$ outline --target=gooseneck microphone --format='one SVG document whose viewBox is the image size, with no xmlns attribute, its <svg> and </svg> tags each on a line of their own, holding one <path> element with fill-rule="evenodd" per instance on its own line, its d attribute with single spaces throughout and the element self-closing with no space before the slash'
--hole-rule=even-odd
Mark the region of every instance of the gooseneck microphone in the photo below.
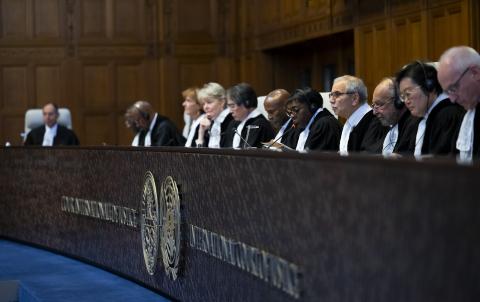
<svg viewBox="0 0 480 302">
<path fill-rule="evenodd" d="M 246 145 L 244 146 L 250 148 L 252 147 L 241 135 L 237 130 L 237 128 L 233 128 L 232 130 L 237 134 L 244 143 Z M 247 140 L 248 138 L 248 130 L 247 132 Z M 248 127 L 250 126 L 247 126 L 247 129 L 250 130 Z M 256 126 L 257 128 L 259 127 L 257 126 Z"/>
<path fill-rule="evenodd" d="M 282 135 L 269 144 L 264 147 L 265 149 L 269 149 L 277 142 L 281 140 L 281 138 L 282 138 L 289 132 L 293 129 L 295 129 L 295 125 L 292 123 L 290 127 L 286 129 Z"/>
</svg>

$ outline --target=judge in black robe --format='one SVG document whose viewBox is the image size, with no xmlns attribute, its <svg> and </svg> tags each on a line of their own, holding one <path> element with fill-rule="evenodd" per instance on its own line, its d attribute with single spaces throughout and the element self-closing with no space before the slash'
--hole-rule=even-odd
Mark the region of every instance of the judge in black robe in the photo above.
<svg viewBox="0 0 480 302">
<path fill-rule="evenodd" d="M 388 127 L 383 126 L 379 120 L 375 117 L 372 110 L 364 115 L 360 121 L 352 130 L 349 137 L 348 144 L 348 152 L 354 152 L 381 153 L 385 136 L 388 132 Z"/>
<path fill-rule="evenodd" d="M 275 136 L 273 128 L 267 120 L 257 108 L 257 96 L 253 88 L 248 83 L 241 83 L 227 89 L 227 104 L 234 120 L 230 124 L 226 131 L 227 131 L 226 135 L 229 139 L 229 133 L 233 133 L 233 137 L 225 143 L 227 147 L 239 148 L 254 147 L 261 147 L 262 143 L 270 141 Z"/>
<path fill-rule="evenodd" d="M 401 117 L 398 123 L 398 138 L 393 150 L 394 153 L 405 155 L 413 155 L 415 148 L 415 142 L 418 125 L 420 119 L 411 115 L 411 114 L 407 109 Z"/>
<path fill-rule="evenodd" d="M 328 110 L 323 108 L 323 99 L 319 92 L 307 87 L 303 89 L 297 89 L 289 99 L 287 103 L 287 112 L 292 119 L 295 130 L 285 143 L 295 149 L 301 151 L 315 150 L 316 151 L 338 151 L 338 147 L 341 133 L 341 124 Z M 308 135 L 303 143 L 301 138 L 303 133 L 307 128 Z"/>
<path fill-rule="evenodd" d="M 61 125 L 57 124 L 57 132 L 54 138 L 53 142 L 53 146 L 66 145 L 79 145 L 79 141 L 77 137 L 73 131 Z M 24 145 L 28 146 L 29 145 L 37 145 L 41 146 L 44 139 L 44 135 L 46 130 L 45 125 L 36 128 L 30 131 L 27 135 Z"/>
<path fill-rule="evenodd" d="M 436 105 L 429 114 L 426 123 L 426 125 L 422 148 L 422 154 L 447 155 L 453 155 L 457 153 L 456 142 L 465 111 L 462 107 L 457 104 L 452 103 L 450 99 L 446 98 Z"/>
<path fill-rule="evenodd" d="M 184 146 L 186 140 L 173 123 L 167 118 L 163 116 L 156 114 L 156 118 L 155 123 L 151 131 L 151 146 Z M 144 146 L 145 142 L 145 138 L 149 130 L 147 129 L 141 129 L 139 135 L 139 146 Z"/>
</svg>

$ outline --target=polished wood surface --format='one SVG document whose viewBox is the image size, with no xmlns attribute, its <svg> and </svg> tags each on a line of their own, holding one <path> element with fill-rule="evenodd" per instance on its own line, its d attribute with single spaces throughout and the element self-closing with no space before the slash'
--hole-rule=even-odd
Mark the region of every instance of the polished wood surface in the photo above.
<svg viewBox="0 0 480 302">
<path fill-rule="evenodd" d="M 335 154 L 314 154 L 283 153 L 261 150 L 222 150 L 171 148 L 69 148 L 11 147 L 0 150 L 0 236 L 40 246 L 90 262 L 127 277 L 181 301 L 474 301 L 478 296 L 480 273 L 480 212 L 478 179 L 480 171 L 477 167 L 457 166 L 454 161 L 440 160 L 417 162 L 410 160 L 386 160 L 380 157 L 362 156 L 341 157 Z M 168 175 L 177 182 L 180 195 L 181 241 L 180 265 L 178 279 L 174 281 L 166 276 L 163 265 L 159 264 L 152 276 L 147 273 L 144 263 L 140 227 L 134 227 L 62 211 L 62 196 L 111 204 L 136 210 L 139 218 L 146 171 L 152 171 L 160 197 L 160 185 Z M 300 271 L 298 298 L 239 267 L 192 246 L 192 226 L 256 249 L 282 259 Z"/>
<path fill-rule="evenodd" d="M 149 100 L 159 112 L 172 118 L 179 127 L 183 127 L 181 91 L 190 86 L 200 86 L 209 81 L 217 81 L 226 87 L 241 81 L 250 82 L 261 96 L 276 88 L 292 89 L 307 84 L 321 90 L 329 90 L 329 77 L 350 73 L 363 77 L 371 92 L 381 78 L 391 75 L 402 66 L 414 59 L 436 60 L 445 49 L 453 45 L 466 44 L 478 48 L 480 44 L 478 25 L 480 16 L 478 0 L 389 0 L 385 1 L 367 0 L 284 0 L 42 0 L 1 0 L 0 6 L 0 143 L 21 144 L 25 111 L 29 108 L 40 107 L 49 100 L 72 109 L 74 127 L 83 145 L 115 144 L 128 146 L 133 136 L 123 125 L 123 114 L 128 105 L 139 99 Z"/>
</svg>

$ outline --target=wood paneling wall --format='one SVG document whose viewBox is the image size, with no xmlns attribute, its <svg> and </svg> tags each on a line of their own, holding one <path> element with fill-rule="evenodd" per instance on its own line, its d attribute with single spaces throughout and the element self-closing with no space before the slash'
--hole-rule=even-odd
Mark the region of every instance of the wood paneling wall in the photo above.
<svg viewBox="0 0 480 302">
<path fill-rule="evenodd" d="M 325 65 L 335 64 L 337 76 L 354 69 L 355 74 L 365 79 L 370 91 L 382 77 L 391 74 L 410 61 L 419 58 L 434 60 L 448 47 L 458 44 L 468 44 L 479 48 L 479 1 L 467 0 L 307 0 L 16 0 L 0 0 L 0 143 L 21 144 L 25 110 L 53 101 L 72 110 L 74 128 L 84 145 L 112 144 L 128 145 L 133 137 L 123 125 L 123 112 L 134 100 L 143 99 L 150 100 L 159 112 L 172 118 L 178 126 L 182 126 L 181 91 L 190 86 L 200 86 L 209 81 L 216 81 L 227 87 L 239 81 L 251 82 L 260 96 L 279 86 L 290 89 L 297 87 L 309 68 L 309 80 L 317 89 L 323 89 Z"/>
</svg>

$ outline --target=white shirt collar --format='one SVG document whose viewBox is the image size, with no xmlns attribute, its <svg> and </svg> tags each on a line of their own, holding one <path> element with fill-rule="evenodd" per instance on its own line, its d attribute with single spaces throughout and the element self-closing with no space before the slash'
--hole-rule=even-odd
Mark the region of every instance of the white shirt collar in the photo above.
<svg viewBox="0 0 480 302">
<path fill-rule="evenodd" d="M 366 102 L 363 104 L 354 111 L 351 116 L 347 119 L 346 123 L 348 123 L 352 128 L 356 126 L 361 120 L 364 116 L 366 114 L 370 111 L 371 111 L 371 108 L 367 102 Z"/>
</svg>

